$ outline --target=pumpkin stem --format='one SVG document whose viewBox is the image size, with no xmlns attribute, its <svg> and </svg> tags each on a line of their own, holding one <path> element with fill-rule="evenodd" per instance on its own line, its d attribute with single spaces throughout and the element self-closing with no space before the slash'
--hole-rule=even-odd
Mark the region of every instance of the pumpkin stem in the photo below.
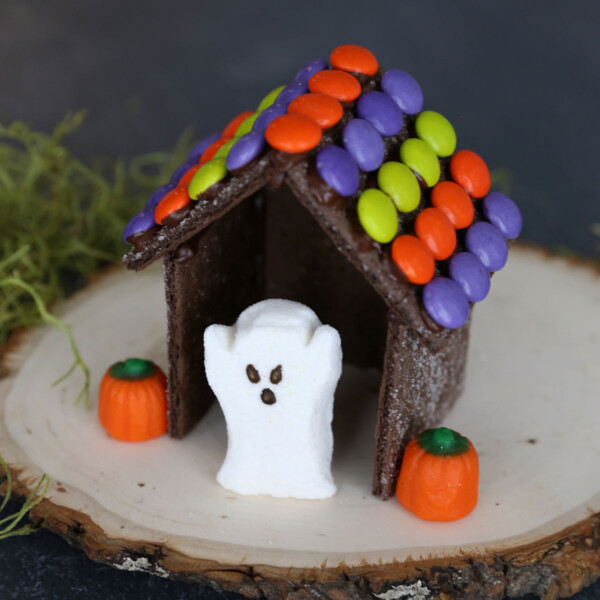
<svg viewBox="0 0 600 600">
<path fill-rule="evenodd" d="M 455 431 L 445 427 L 430 429 L 423 432 L 418 436 L 418 445 L 429 454 L 440 456 L 456 456 L 465 453 L 469 450 L 469 440 Z"/>
<path fill-rule="evenodd" d="M 156 371 L 156 366 L 150 361 L 139 358 L 129 358 L 129 359 L 115 363 L 109 370 L 109 374 L 116 379 L 131 381 L 143 380 L 153 375 Z"/>
</svg>

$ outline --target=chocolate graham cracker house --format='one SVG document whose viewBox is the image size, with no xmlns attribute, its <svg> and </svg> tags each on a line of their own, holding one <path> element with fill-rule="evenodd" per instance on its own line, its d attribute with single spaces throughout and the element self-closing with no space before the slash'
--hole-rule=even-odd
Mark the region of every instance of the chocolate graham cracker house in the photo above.
<svg viewBox="0 0 600 600">
<path fill-rule="evenodd" d="M 393 494 L 405 443 L 422 430 L 441 421 L 463 388 L 471 306 L 488 294 L 491 273 L 505 266 L 509 240 L 517 236 L 521 226 L 519 210 L 504 194 L 490 191 L 490 174 L 482 158 L 467 149 L 455 152 L 456 136 L 450 123 L 438 112 L 422 111 L 423 97 L 418 83 L 401 70 L 382 71 L 371 51 L 348 45 L 335 48 L 328 61 L 314 60 L 300 70 L 292 83 L 270 92 L 255 110 L 239 114 L 223 131 L 197 144 L 186 161 L 128 224 L 124 237 L 134 247 L 124 259 L 127 267 L 138 271 L 157 259 L 163 258 L 169 323 L 169 424 L 171 436 L 183 437 L 214 401 L 205 377 L 202 335 L 210 323 L 232 324 L 245 307 L 264 298 L 278 297 L 303 302 L 341 333 L 345 362 L 383 369 L 375 444 L 374 494 L 386 499 Z"/>
</svg>

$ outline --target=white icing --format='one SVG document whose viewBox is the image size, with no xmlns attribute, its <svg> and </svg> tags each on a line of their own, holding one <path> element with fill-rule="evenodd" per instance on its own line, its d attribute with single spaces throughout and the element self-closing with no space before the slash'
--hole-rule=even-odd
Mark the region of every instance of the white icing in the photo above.
<svg viewBox="0 0 600 600">
<path fill-rule="evenodd" d="M 228 442 L 226 458 L 216 478 L 223 487 L 244 495 L 265 494 L 278 497 L 317 499 L 331 497 L 337 491 L 330 472 L 333 447 L 332 423 L 334 392 L 341 374 L 342 356 L 340 336 L 332 327 L 322 324 L 310 308 L 296 302 L 270 299 L 258 303 L 243 311 L 235 326 L 212 325 L 204 332 L 206 377 L 222 408 L 227 424 Z M 272 390 L 276 401 L 269 405 L 260 400 L 263 390 Z M 248 365 L 253 365 L 260 377 L 260 382 L 252 383 L 247 374 Z M 270 381 L 271 372 L 281 365 L 282 380 L 275 384 Z"/>
</svg>

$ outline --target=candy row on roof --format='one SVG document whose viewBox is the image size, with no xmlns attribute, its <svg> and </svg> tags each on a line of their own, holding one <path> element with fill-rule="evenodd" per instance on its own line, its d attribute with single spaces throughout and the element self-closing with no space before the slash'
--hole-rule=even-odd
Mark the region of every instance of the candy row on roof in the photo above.
<svg viewBox="0 0 600 600">
<path fill-rule="evenodd" d="M 490 192 L 491 180 L 488 167 L 480 156 L 468 149 L 455 152 L 457 140 L 453 126 L 442 114 L 423 109 L 423 93 L 417 81 L 408 73 L 395 69 L 380 72 L 377 59 L 369 50 L 355 45 L 344 45 L 334 49 L 328 62 L 321 59 L 311 61 L 298 72 L 292 83 L 274 89 L 261 101 L 256 110 L 240 113 L 220 132 L 207 137 L 192 149 L 186 162 L 175 170 L 169 183 L 158 189 L 149 199 L 145 208 L 130 221 L 124 232 L 125 240 L 162 225 L 168 216 L 200 198 L 210 187 L 246 167 L 270 148 L 289 154 L 303 154 L 316 149 L 315 166 L 320 178 L 340 196 L 348 198 L 358 195 L 362 173 L 373 173 L 377 185 L 361 191 L 356 204 L 357 218 L 368 236 L 380 244 L 389 244 L 392 259 L 407 279 L 414 284 L 423 286 L 423 302 L 427 312 L 436 323 L 449 328 L 460 327 L 468 318 L 471 303 L 483 300 L 490 289 L 490 274 L 504 267 L 508 254 L 507 240 L 519 236 L 522 221 L 519 209 L 511 199 L 498 192 Z M 397 160 L 386 160 L 386 139 L 401 133 L 408 118 L 415 137 L 404 138 L 399 144 Z M 341 144 L 321 144 L 324 132 L 339 124 L 348 108 L 353 109 L 341 132 Z M 403 219 L 419 209 L 416 219 L 409 218 L 413 231 L 404 231 Z M 449 161 L 449 180 L 442 180 L 441 160 Z M 363 82 L 376 75 L 378 84 L 364 91 Z M 462 230 L 464 251 L 457 252 L 457 232 Z M 476 219 L 475 202 L 480 202 L 481 219 Z M 431 205 L 423 208 L 424 189 Z M 443 268 L 435 267 L 445 260 Z"/>
</svg>

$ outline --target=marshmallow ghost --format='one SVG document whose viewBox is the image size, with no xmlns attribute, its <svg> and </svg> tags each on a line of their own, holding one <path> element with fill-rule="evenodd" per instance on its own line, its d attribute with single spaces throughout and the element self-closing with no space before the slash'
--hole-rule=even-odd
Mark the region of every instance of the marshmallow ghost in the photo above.
<svg viewBox="0 0 600 600">
<path fill-rule="evenodd" d="M 337 491 L 331 475 L 331 462 L 333 447 L 332 421 L 334 393 L 342 368 L 342 354 L 340 336 L 334 328 L 322 324 L 311 309 L 299 303 L 280 299 L 268 299 L 251 306 L 242 312 L 234 326 L 213 325 L 207 328 L 204 335 L 206 373 L 208 381 L 220 404 L 227 422 L 228 444 L 225 460 L 216 478 L 222 486 L 239 494 L 263 494 L 279 497 L 317 499 L 331 497 Z"/>
</svg>

